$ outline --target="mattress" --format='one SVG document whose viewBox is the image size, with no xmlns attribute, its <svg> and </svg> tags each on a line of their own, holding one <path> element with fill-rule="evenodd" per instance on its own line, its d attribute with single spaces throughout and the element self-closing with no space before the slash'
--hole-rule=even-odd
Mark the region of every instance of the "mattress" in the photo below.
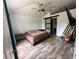
<svg viewBox="0 0 79 59">
<path fill-rule="evenodd" d="M 35 44 L 37 41 L 42 40 L 42 39 L 47 37 L 51 35 L 47 32 L 45 31 L 29 31 L 31 32 L 27 32 L 25 35 L 26 38 L 30 43 Z"/>
</svg>

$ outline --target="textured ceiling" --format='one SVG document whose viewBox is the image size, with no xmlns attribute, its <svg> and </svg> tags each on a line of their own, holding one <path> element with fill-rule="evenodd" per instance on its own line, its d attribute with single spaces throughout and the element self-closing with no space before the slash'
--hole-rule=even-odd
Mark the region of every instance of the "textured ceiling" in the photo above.
<svg viewBox="0 0 79 59">
<path fill-rule="evenodd" d="M 38 3 L 43 3 L 45 6 L 46 4 L 48 5 L 44 8 L 56 6 L 57 7 L 51 8 L 51 12 L 52 14 L 64 11 L 64 7 L 66 7 L 70 9 L 76 8 L 76 0 L 6 0 L 8 8 L 14 12 L 16 13 L 23 14 L 35 14 L 36 13 L 37 15 L 36 11 L 37 13 L 37 10 L 33 10 L 32 8 L 39 8 L 37 4 Z M 52 1 L 49 3 L 47 2 Z"/>
</svg>

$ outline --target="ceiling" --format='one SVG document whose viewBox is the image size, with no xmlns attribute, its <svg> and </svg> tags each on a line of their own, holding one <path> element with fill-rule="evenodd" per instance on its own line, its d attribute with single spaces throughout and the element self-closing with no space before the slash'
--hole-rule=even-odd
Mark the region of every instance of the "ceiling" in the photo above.
<svg viewBox="0 0 79 59">
<path fill-rule="evenodd" d="M 33 8 L 39 8 L 37 4 L 37 2 L 40 3 L 42 2 L 45 6 L 46 4 L 48 5 L 46 7 L 46 8 L 52 6 L 50 7 L 55 6 L 55 8 L 51 8 L 51 13 L 53 14 L 64 11 L 64 7 L 66 7 L 70 9 L 72 9 L 76 8 L 76 0 L 11 0 L 6 0 L 7 4 L 7 5 L 9 9 L 10 10 L 15 13 L 18 14 L 23 14 L 21 15 L 29 14 L 34 15 L 36 13 L 37 15 L 36 11 L 37 13 L 37 10 L 30 9 Z M 52 2 L 48 4 L 47 4 L 49 2 L 50 1 Z"/>
</svg>

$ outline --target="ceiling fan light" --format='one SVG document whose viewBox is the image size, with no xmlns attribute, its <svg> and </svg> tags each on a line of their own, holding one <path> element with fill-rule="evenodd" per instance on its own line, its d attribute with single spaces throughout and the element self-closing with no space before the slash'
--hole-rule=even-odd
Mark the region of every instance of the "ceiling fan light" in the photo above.
<svg viewBox="0 0 79 59">
<path fill-rule="evenodd" d="M 43 6 L 43 3 L 40 3 L 40 6 Z"/>
</svg>

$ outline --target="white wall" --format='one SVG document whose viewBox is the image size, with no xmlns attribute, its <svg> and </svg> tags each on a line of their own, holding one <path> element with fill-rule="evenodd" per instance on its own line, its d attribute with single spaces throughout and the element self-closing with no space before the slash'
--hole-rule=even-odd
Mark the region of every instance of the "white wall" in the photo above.
<svg viewBox="0 0 79 59">
<path fill-rule="evenodd" d="M 69 22 L 68 17 L 66 12 L 61 12 L 63 13 L 57 13 L 60 15 L 57 19 L 57 34 L 58 36 L 62 36 L 62 34 L 64 30 Z M 71 12 L 73 17 L 76 18 L 76 9 L 73 9 L 69 11 Z"/>
<path fill-rule="evenodd" d="M 69 23 L 68 18 L 66 11 L 59 13 L 53 15 L 59 15 L 59 17 L 57 17 L 57 33 L 55 33 L 59 36 L 61 36 L 64 30 L 68 23 Z M 71 12 L 73 17 L 76 18 L 76 9 L 73 9 L 69 11 Z M 42 28 L 45 28 L 44 21 L 43 19 L 42 22 Z M 49 16 L 50 15 L 46 15 L 45 17 Z"/>
<path fill-rule="evenodd" d="M 42 21 L 40 17 L 32 16 L 28 15 L 24 15 L 12 13 L 10 13 L 11 20 L 12 22 L 13 28 L 16 34 L 17 33 L 24 33 L 28 31 L 33 30 L 40 29 L 41 27 Z"/>
<path fill-rule="evenodd" d="M 14 14 L 10 13 L 11 18 L 13 26 L 15 33 L 22 33 L 32 30 L 34 30 L 42 28 L 43 28 L 44 30 L 45 26 L 44 20 L 41 19 L 43 18 L 34 16 L 26 15 L 16 14 L 12 13 Z M 66 13 L 67 12 L 60 12 L 62 13 L 53 14 L 56 15 L 60 15 L 57 19 L 57 35 L 60 36 L 62 35 L 62 33 L 67 25 L 69 21 L 68 22 L 68 17 Z M 69 11 L 72 13 L 72 14 L 75 19 L 76 17 L 76 13 L 75 15 L 76 9 L 73 9 Z M 49 14 L 48 13 L 48 15 L 49 15 Z"/>
</svg>

